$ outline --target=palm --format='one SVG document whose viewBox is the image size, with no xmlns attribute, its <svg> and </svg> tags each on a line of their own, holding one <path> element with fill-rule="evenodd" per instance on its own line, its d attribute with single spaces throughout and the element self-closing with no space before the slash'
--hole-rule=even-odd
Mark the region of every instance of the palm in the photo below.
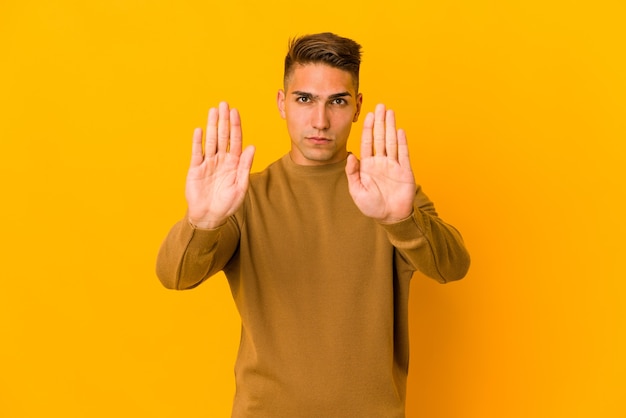
<svg viewBox="0 0 626 418">
<path fill-rule="evenodd" d="M 200 217 L 217 218 L 230 216 L 234 212 L 233 208 L 238 207 L 246 191 L 246 186 L 237 176 L 240 157 L 227 154 L 225 155 L 217 155 L 210 158 L 206 158 L 200 166 L 190 167 L 188 174 L 186 190 L 186 197 L 190 208 L 201 208 Z M 191 213 L 190 216 L 195 219 L 196 213 Z"/>
<path fill-rule="evenodd" d="M 394 218 L 393 214 L 400 208 L 406 208 L 412 205 L 416 188 L 412 172 L 401 166 L 397 162 L 385 157 L 374 157 L 363 159 L 360 163 L 360 183 L 355 184 L 351 189 L 351 194 L 356 205 L 367 216 L 377 219 Z"/>
</svg>

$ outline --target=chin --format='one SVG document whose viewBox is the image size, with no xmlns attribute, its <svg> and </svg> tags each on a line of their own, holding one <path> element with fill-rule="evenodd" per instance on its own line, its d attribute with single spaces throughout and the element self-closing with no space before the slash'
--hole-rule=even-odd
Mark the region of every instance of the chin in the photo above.
<svg viewBox="0 0 626 418">
<path fill-rule="evenodd" d="M 329 164 L 341 161 L 343 159 L 338 156 L 339 155 L 333 154 L 321 155 L 317 154 L 319 155 L 312 155 L 306 158 L 309 162 L 316 164 Z"/>
</svg>

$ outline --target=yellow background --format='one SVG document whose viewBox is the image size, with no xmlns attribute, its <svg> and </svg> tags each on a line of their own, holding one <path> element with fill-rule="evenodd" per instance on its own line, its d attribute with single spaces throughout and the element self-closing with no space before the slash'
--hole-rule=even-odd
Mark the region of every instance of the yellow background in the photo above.
<svg viewBox="0 0 626 418">
<path fill-rule="evenodd" d="M 289 150 L 285 127 L 274 106 L 287 40 L 295 35 L 328 30 L 357 39 L 364 47 L 361 84 L 366 112 L 382 101 L 397 111 L 399 123 L 408 133 L 415 176 L 436 204 L 441 215 L 461 230 L 474 259 L 467 279 L 444 287 L 421 276 L 414 277 L 411 300 L 411 366 L 408 395 L 409 418 L 626 417 L 626 287 L 624 275 L 626 115 L 625 15 L 623 1 L 396 1 L 242 2 L 116 0 L 0 1 L 0 164 L 2 232 L 0 306 L 0 417 L 227 417 L 234 389 L 232 369 L 238 342 L 238 319 L 224 279 L 219 276 L 190 293 L 163 290 L 154 275 L 154 259 L 162 238 L 185 209 L 183 190 L 193 127 L 204 125 L 207 109 L 225 99 L 241 110 L 245 142 L 257 145 L 256 172 Z M 357 150 L 360 123 L 354 129 L 350 147 Z"/>
</svg>

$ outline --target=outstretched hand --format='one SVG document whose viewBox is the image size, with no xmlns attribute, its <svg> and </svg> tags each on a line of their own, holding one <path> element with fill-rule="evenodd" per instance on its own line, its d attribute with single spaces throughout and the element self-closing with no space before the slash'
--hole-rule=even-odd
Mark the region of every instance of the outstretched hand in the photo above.
<svg viewBox="0 0 626 418">
<path fill-rule="evenodd" d="M 392 223 L 406 218 L 412 213 L 414 197 L 417 189 L 410 163 L 406 136 L 403 130 L 396 130 L 395 115 L 392 110 L 386 110 L 384 105 L 378 104 L 374 113 L 368 113 L 365 118 L 361 142 L 361 162 L 353 154 L 349 154 L 346 169 L 350 193 L 355 203 L 362 213 L 383 223 Z"/>
<path fill-rule="evenodd" d="M 192 155 L 187 177 L 185 194 L 188 205 L 188 219 L 191 224 L 197 227 L 210 229 L 222 225 L 228 217 L 235 213 L 243 202 L 248 188 L 250 171 L 255 150 L 253 146 L 248 146 L 242 153 L 242 132 L 239 114 L 236 109 L 229 109 L 228 103 L 222 102 L 217 109 L 212 107 L 209 111 L 204 152 L 202 145 L 202 139 L 203 133 L 201 128 L 197 128 L 193 133 Z"/>
</svg>

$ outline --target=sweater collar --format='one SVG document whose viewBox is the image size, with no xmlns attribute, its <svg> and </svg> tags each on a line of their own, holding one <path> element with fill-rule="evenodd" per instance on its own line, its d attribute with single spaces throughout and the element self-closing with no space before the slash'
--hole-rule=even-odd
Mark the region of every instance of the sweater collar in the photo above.
<svg viewBox="0 0 626 418">
<path fill-rule="evenodd" d="M 319 165 L 312 165 L 312 166 L 296 164 L 291 158 L 289 152 L 280 159 L 282 164 L 288 172 L 298 175 L 315 176 L 337 174 L 345 171 L 346 159 L 335 163 Z"/>
</svg>

